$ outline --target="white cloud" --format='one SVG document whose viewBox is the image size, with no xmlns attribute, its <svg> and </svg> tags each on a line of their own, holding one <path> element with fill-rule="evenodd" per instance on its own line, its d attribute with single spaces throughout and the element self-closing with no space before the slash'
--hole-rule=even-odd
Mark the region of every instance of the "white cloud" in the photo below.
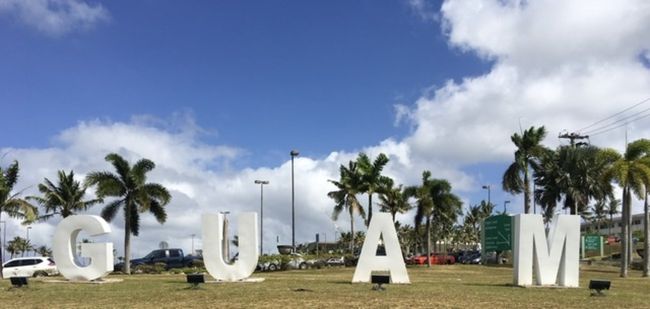
<svg viewBox="0 0 650 309">
<path fill-rule="evenodd" d="M 0 0 L 0 12 L 14 16 L 25 24 L 51 36 L 60 36 L 73 31 L 86 30 L 93 28 L 96 24 L 110 20 L 110 13 L 99 3 L 91 4 L 83 0 Z"/>
<path fill-rule="evenodd" d="M 290 160 L 278 166 L 234 171 L 228 168 L 228 162 L 239 159 L 245 152 L 235 147 L 209 145 L 200 141 L 199 135 L 187 133 L 196 129 L 189 125 L 178 123 L 176 128 L 154 126 L 158 121 L 124 123 L 105 121 L 88 121 L 64 130 L 53 138 L 53 146 L 45 149 L 2 149 L 2 153 L 8 153 L 4 161 L 18 159 L 21 165 L 21 178 L 17 188 L 27 188 L 25 195 L 37 194 L 35 185 L 41 182 L 44 177 L 54 180 L 58 169 L 73 170 L 80 179 L 90 171 L 104 170 L 112 171 L 112 166 L 103 159 L 109 152 L 118 152 L 132 162 L 143 157 L 153 160 L 157 166 L 150 174 L 150 181 L 161 183 L 171 191 L 174 200 L 167 206 L 168 218 L 166 225 L 159 225 L 150 214 L 142 216 L 141 235 L 133 240 L 133 253 L 135 257 L 155 248 L 161 240 L 190 251 L 192 233 L 200 236 L 200 214 L 207 212 L 230 211 L 234 215 L 246 211 L 259 211 L 259 187 L 253 183 L 255 179 L 270 180 L 264 191 L 265 251 L 274 251 L 277 236 L 283 244 L 291 242 L 291 171 Z M 323 159 L 317 159 L 299 156 L 295 161 L 296 197 L 296 242 L 311 241 L 316 233 L 326 234 L 333 241 L 337 224 L 345 231 L 350 223 L 344 214 L 336 223 L 331 220 L 332 202 L 325 194 L 335 188 L 326 180 L 338 178 L 338 166 L 356 157 L 356 153 L 333 152 Z M 374 157 L 382 151 L 392 157 L 386 173 L 402 183 L 414 184 L 419 181 L 421 170 L 425 168 L 437 171 L 440 176 L 456 180 L 461 188 L 471 181 L 467 175 L 435 163 L 411 162 L 408 145 L 392 140 L 386 140 L 380 144 L 363 150 Z M 35 244 L 48 243 L 53 227 L 60 219 L 55 219 L 48 223 L 38 224 L 30 236 Z M 122 253 L 123 221 L 121 212 L 113 223 L 113 233 L 110 239 Z M 15 220 L 10 220 L 16 235 L 22 235 Z M 102 206 L 96 206 L 88 212 L 97 215 Z M 197 236 L 195 246 L 201 247 Z"/>
<path fill-rule="evenodd" d="M 645 1 L 611 2 L 607 1 L 446 1 L 442 6 L 443 31 L 448 36 L 450 45 L 493 61 L 492 69 L 484 75 L 466 78 L 459 82 L 449 81 L 431 95 L 426 95 L 417 100 L 409 115 L 416 129 L 404 142 L 410 145 L 414 158 L 425 158 L 432 153 L 439 159 L 457 166 L 485 162 L 503 162 L 512 156 L 513 147 L 508 136 L 518 131 L 520 120 L 524 127 L 545 125 L 549 134 L 546 143 L 552 146 L 559 144 L 556 135 L 563 130 L 577 130 L 637 102 L 649 97 L 650 72 L 638 57 L 650 47 L 650 4 Z M 614 146 L 621 149 L 622 129 L 593 137 L 592 141 L 601 146 Z M 638 137 L 647 136 L 650 128 L 646 123 L 638 122 L 630 126 Z M 400 109 L 400 120 L 408 113 Z"/>
</svg>

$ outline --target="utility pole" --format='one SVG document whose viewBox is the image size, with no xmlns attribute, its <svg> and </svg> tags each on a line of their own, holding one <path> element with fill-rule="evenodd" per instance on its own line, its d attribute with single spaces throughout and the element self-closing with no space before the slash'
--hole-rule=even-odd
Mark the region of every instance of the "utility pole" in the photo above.
<svg viewBox="0 0 650 309">
<path fill-rule="evenodd" d="M 571 133 L 560 133 L 558 137 L 559 138 L 565 139 L 569 139 L 570 140 L 570 144 L 572 147 L 579 146 L 585 146 L 589 143 L 581 142 L 576 143 L 576 140 L 581 140 L 585 139 L 589 140 L 589 136 L 587 135 L 582 135 L 578 133 L 573 132 Z"/>
</svg>

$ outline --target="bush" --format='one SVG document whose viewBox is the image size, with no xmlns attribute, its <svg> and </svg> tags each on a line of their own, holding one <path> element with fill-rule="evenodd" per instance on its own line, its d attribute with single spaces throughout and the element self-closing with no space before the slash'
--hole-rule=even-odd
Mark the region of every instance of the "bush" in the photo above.
<svg viewBox="0 0 650 309">
<path fill-rule="evenodd" d="M 135 273 L 152 274 L 159 274 L 163 273 L 166 269 L 166 264 L 164 263 L 156 263 L 152 265 L 141 264 L 143 265 L 138 265 L 133 268 L 133 272 Z"/>
</svg>

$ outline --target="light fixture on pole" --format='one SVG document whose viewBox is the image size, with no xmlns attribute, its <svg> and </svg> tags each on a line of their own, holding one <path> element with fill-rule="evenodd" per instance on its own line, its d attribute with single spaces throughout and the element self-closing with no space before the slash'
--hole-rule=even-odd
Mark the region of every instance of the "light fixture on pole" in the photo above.
<svg viewBox="0 0 650 309">
<path fill-rule="evenodd" d="M 295 150 L 291 150 L 290 154 L 291 158 L 291 176 L 292 198 L 292 249 L 294 253 L 296 252 L 295 237 L 295 199 L 294 178 L 294 158 L 299 155 L 299 152 Z"/>
<path fill-rule="evenodd" d="M 504 208 L 503 213 L 506 214 L 507 212 L 507 207 L 506 205 L 510 203 L 510 200 L 505 200 L 504 203 Z"/>
<path fill-rule="evenodd" d="M 483 185 L 482 188 L 487 190 L 488 192 L 488 205 L 491 205 L 491 189 L 490 185 Z"/>
<path fill-rule="evenodd" d="M 263 186 L 269 184 L 269 181 L 261 180 L 255 180 L 254 183 L 260 185 L 260 237 L 260 255 L 263 255 Z"/>
</svg>

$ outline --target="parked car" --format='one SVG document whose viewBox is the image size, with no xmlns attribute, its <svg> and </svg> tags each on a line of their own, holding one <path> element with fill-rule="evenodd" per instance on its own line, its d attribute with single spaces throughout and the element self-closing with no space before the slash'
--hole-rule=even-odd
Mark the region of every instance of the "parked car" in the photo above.
<svg viewBox="0 0 650 309">
<path fill-rule="evenodd" d="M 454 256 L 452 255 L 451 255 L 439 253 L 435 254 L 431 254 L 432 264 L 442 265 L 446 265 L 455 264 L 456 260 Z"/>
<path fill-rule="evenodd" d="M 464 255 L 463 256 L 461 259 L 461 263 L 464 264 L 479 264 L 481 259 L 481 255 L 480 251 L 473 251 L 475 252 L 470 252 Z"/>
<path fill-rule="evenodd" d="M 305 260 L 301 254 L 297 253 L 292 253 L 289 261 L 286 265 L 286 269 L 306 269 L 310 268 L 318 262 L 317 260 Z"/>
<path fill-rule="evenodd" d="M 445 254 L 437 253 L 431 253 L 431 264 L 444 265 L 454 264 L 456 261 L 454 256 Z M 423 265 L 428 264 L 428 259 L 427 255 L 416 255 L 418 256 L 413 256 L 409 259 L 405 263 L 413 265 Z"/>
<path fill-rule="evenodd" d="M 151 252 L 142 258 L 131 259 L 130 262 L 132 268 L 139 265 L 153 265 L 157 263 L 164 263 L 166 269 L 187 267 L 191 267 L 196 261 L 202 261 L 202 257 L 194 256 L 192 255 L 184 256 L 182 249 L 158 249 Z M 119 263 L 114 265 L 114 271 L 122 270 L 124 263 Z"/>
<path fill-rule="evenodd" d="M 262 262 L 258 263 L 256 270 L 261 271 L 276 271 L 281 269 L 281 262 L 276 259 L 272 259 L 274 260 L 269 260 Z"/>
<path fill-rule="evenodd" d="M 345 260 L 343 256 L 341 257 L 333 257 L 329 259 L 324 263 L 329 266 L 345 266 Z"/>
<path fill-rule="evenodd" d="M 9 260 L 3 266 L 2 274 L 3 278 L 18 277 L 35 277 L 55 275 L 59 273 L 55 263 L 53 259 L 48 257 L 22 257 Z"/>
</svg>

